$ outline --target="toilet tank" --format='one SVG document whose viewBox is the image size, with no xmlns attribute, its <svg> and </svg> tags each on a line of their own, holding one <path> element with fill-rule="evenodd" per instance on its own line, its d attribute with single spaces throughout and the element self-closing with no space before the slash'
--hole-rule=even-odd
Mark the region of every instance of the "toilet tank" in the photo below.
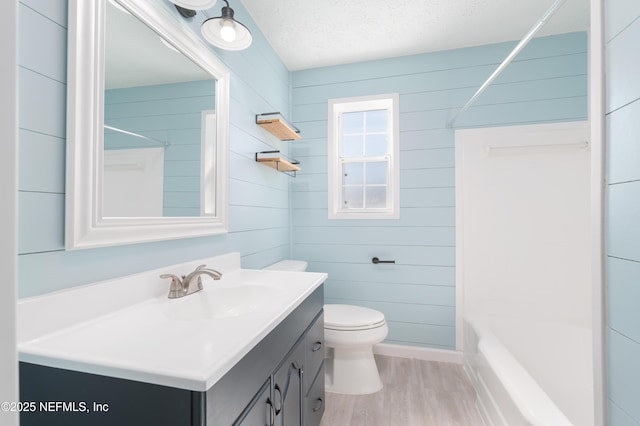
<svg viewBox="0 0 640 426">
<path fill-rule="evenodd" d="M 285 260 L 275 263 L 262 269 L 268 270 L 285 271 L 291 271 L 302 272 L 306 270 L 307 266 L 307 262 L 298 260 Z"/>
</svg>

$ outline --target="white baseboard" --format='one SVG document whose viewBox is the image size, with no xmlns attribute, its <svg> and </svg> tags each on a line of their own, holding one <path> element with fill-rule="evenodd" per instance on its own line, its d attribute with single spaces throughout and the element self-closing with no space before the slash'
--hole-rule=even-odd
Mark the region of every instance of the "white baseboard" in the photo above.
<svg viewBox="0 0 640 426">
<path fill-rule="evenodd" d="M 445 362 L 457 364 L 463 364 L 464 357 L 462 352 L 450 350 L 418 347 L 381 343 L 373 346 L 373 350 L 374 354 L 406 358 L 410 358 L 430 361 Z"/>
</svg>

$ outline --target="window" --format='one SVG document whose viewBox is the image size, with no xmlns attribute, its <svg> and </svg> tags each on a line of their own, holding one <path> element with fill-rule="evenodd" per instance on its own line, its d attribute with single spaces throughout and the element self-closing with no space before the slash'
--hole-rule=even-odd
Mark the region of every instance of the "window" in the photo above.
<svg viewBox="0 0 640 426">
<path fill-rule="evenodd" d="M 329 219 L 399 219 L 399 172 L 398 159 L 399 155 L 398 118 L 398 94 L 393 94 L 356 98 L 329 100 L 328 180 Z"/>
</svg>

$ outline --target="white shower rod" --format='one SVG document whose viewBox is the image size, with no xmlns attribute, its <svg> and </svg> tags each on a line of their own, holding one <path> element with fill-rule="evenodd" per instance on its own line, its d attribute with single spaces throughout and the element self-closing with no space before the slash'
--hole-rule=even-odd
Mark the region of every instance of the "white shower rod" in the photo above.
<svg viewBox="0 0 640 426">
<path fill-rule="evenodd" d="M 556 0 L 555 2 L 536 23 L 506 58 L 483 84 L 449 123 L 447 128 L 452 128 L 457 120 L 466 112 L 477 99 L 513 60 L 518 54 L 541 29 L 566 0 Z"/>
</svg>

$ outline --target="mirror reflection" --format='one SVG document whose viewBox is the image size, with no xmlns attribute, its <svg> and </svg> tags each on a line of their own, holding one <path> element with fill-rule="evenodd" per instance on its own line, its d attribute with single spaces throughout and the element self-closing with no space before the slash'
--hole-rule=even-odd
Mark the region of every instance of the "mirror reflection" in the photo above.
<svg viewBox="0 0 640 426">
<path fill-rule="evenodd" d="M 167 41 L 114 1 L 107 2 L 105 33 L 104 151 L 103 160 L 102 217 L 184 217 L 203 216 L 214 209 L 208 196 L 206 204 L 204 194 L 213 173 L 216 138 L 216 113 L 215 109 L 216 79 L 176 49 Z"/>
</svg>

